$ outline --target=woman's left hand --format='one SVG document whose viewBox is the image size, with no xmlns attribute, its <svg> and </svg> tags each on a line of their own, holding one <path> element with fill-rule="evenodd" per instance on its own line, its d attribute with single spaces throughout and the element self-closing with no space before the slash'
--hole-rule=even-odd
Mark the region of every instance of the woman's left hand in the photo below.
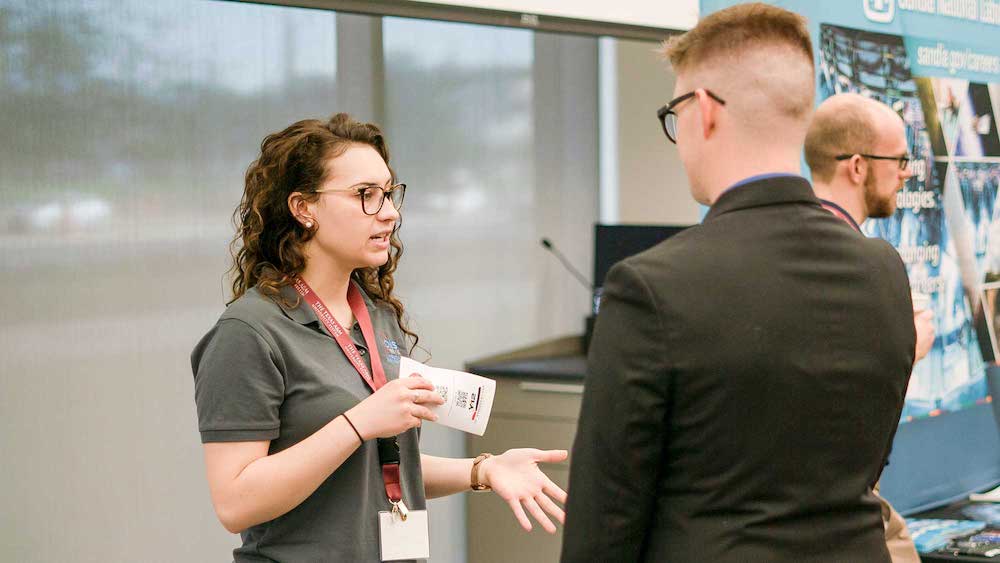
<svg viewBox="0 0 1000 563">
<path fill-rule="evenodd" d="M 538 467 L 538 463 L 557 463 L 566 460 L 569 453 L 565 450 L 511 449 L 502 454 L 487 459 L 480 463 L 481 481 L 507 502 L 521 526 L 527 531 L 531 531 L 532 527 L 525 510 L 549 533 L 556 533 L 556 527 L 545 514 L 555 517 L 562 524 L 565 520 L 564 511 L 553 500 L 565 505 L 567 493 L 549 479 Z"/>
</svg>

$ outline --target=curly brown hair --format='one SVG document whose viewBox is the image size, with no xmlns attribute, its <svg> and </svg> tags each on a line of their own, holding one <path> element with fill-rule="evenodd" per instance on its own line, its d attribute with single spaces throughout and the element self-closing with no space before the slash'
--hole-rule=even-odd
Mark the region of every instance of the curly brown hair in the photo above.
<svg viewBox="0 0 1000 563">
<path fill-rule="evenodd" d="M 286 202 L 291 193 L 299 191 L 308 202 L 316 201 L 320 195 L 316 191 L 329 175 L 329 161 L 343 154 L 351 145 L 366 145 L 375 149 L 383 159 L 395 180 L 395 174 L 389 166 L 389 153 L 383 134 L 377 125 L 358 121 L 345 113 L 337 113 L 325 122 L 315 119 L 298 121 L 280 132 L 267 135 L 262 142 L 260 156 L 250 164 L 245 176 L 245 190 L 241 201 L 233 215 L 236 234 L 230 246 L 233 262 L 231 269 L 233 301 L 244 295 L 250 288 L 256 287 L 261 294 L 279 302 L 281 288 L 292 283 L 305 267 L 304 245 L 314 236 L 316 227 L 307 228 L 294 218 Z M 392 293 L 394 286 L 393 274 L 404 249 L 395 229 L 391 236 L 388 262 L 378 267 L 358 268 L 351 275 L 373 300 L 385 302 L 392 308 L 402 331 L 412 339 L 411 352 L 420 338 L 406 326 L 402 304 Z M 296 303 L 282 303 L 288 307 L 298 307 Z"/>
</svg>

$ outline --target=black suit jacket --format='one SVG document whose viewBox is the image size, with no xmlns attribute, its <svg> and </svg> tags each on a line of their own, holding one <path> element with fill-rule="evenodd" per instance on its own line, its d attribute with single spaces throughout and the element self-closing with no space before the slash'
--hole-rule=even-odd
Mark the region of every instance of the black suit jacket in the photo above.
<svg viewBox="0 0 1000 563">
<path fill-rule="evenodd" d="M 578 433 L 573 448 L 562 562 L 585 562 L 889 562 L 878 504 L 871 493 L 897 426 L 914 357 L 915 335 L 908 279 L 898 253 L 885 241 L 866 238 L 821 208 L 807 180 L 794 176 L 755 181 L 724 192 L 701 224 L 615 266 L 608 275 L 590 351 Z"/>
</svg>

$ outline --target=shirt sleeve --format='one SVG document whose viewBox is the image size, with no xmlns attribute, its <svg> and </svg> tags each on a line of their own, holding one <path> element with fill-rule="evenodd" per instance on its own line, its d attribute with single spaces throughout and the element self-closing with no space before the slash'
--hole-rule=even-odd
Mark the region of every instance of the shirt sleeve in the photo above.
<svg viewBox="0 0 1000 563">
<path fill-rule="evenodd" d="M 661 471 L 669 402 L 669 366 L 664 354 L 664 330 L 654 295 L 639 273 L 626 262 L 613 267 L 608 276 L 590 349 L 578 430 L 573 447 L 562 557 L 563 563 L 598 561 L 639 561 L 646 541 Z"/>
<path fill-rule="evenodd" d="M 223 319 L 199 342 L 192 354 L 192 366 L 195 382 L 195 398 L 202 443 L 274 440 L 280 435 L 280 408 L 284 398 L 284 377 L 276 364 L 273 350 L 266 340 L 251 326 L 239 319 Z"/>
</svg>

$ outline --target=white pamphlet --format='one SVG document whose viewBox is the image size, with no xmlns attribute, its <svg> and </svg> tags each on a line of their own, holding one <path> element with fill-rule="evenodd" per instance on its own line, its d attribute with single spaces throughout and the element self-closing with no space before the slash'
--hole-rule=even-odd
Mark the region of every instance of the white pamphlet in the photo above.
<svg viewBox="0 0 1000 563">
<path fill-rule="evenodd" d="M 430 407 L 431 411 L 438 415 L 437 423 L 463 431 L 482 436 L 487 428 L 496 389 L 496 381 L 465 372 L 431 367 L 403 356 L 400 365 L 400 379 L 416 373 L 430 381 L 444 400 L 444 404 Z"/>
</svg>

